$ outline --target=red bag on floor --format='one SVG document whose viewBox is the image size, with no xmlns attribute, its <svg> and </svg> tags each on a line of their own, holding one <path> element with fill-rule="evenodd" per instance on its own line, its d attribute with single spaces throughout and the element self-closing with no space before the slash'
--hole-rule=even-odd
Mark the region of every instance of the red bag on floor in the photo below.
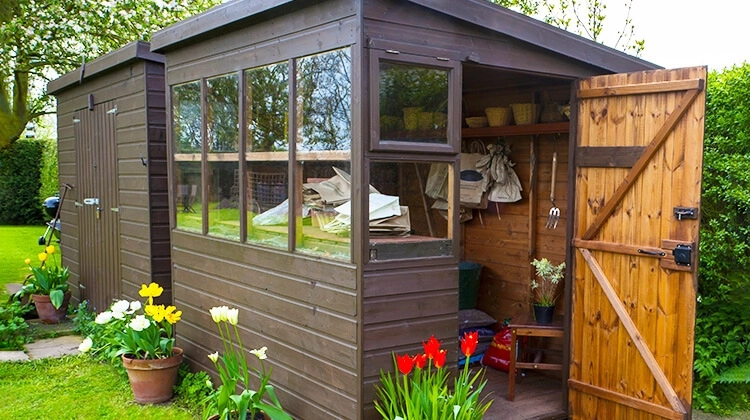
<svg viewBox="0 0 750 420">
<path fill-rule="evenodd" d="M 510 359 L 511 333 L 511 329 L 506 326 L 499 331 L 493 338 L 492 342 L 489 348 L 485 353 L 481 361 L 482 366 L 487 366 L 507 372 L 509 371 Z"/>
</svg>

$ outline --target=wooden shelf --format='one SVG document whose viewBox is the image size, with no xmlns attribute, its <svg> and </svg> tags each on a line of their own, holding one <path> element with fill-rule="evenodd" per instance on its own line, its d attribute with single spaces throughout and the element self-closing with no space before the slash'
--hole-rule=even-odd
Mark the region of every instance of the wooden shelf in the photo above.
<svg viewBox="0 0 750 420">
<path fill-rule="evenodd" d="M 512 136 L 561 133 L 565 133 L 569 132 L 570 123 L 566 121 L 564 122 L 526 125 L 512 125 L 492 127 L 472 128 L 462 128 L 462 138 L 493 137 Z"/>
</svg>

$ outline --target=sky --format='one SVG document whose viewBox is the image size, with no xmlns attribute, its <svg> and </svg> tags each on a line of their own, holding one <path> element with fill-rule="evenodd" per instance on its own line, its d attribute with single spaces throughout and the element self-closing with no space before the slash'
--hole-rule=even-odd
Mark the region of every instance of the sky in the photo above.
<svg viewBox="0 0 750 420">
<path fill-rule="evenodd" d="M 711 70 L 719 70 L 746 62 L 750 62 L 750 37 L 748 33 L 750 10 L 750 0 L 633 0 L 631 12 L 632 23 L 635 27 L 635 39 L 645 39 L 645 47 L 641 58 L 666 68 L 675 68 L 705 65 Z M 604 0 L 607 5 L 604 30 L 619 30 L 627 12 L 625 5 L 627 0 Z"/>
</svg>

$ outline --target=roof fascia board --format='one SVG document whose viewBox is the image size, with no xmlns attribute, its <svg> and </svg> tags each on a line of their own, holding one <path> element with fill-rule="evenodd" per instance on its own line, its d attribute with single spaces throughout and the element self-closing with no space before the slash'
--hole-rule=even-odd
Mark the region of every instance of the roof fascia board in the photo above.
<svg viewBox="0 0 750 420">
<path fill-rule="evenodd" d="M 492 3 L 486 0 L 472 0 L 462 1 L 460 5 L 454 0 L 408 0 L 413 3 L 439 12 L 498 32 L 517 39 L 601 68 L 613 72 L 627 72 L 663 68 L 654 64 L 564 30 L 555 27 L 530 17 Z"/>
<path fill-rule="evenodd" d="M 137 60 L 142 60 L 155 62 L 165 64 L 165 57 L 161 54 L 152 52 L 149 43 L 141 40 L 132 42 L 117 50 L 113 51 L 84 64 L 56 79 L 49 82 L 47 87 L 48 93 L 54 95 L 75 85 L 80 84 L 82 80 L 86 80 L 107 72 L 111 70 L 128 64 Z M 83 69 L 83 78 L 80 76 Z"/>
<path fill-rule="evenodd" d="M 151 47 L 153 51 L 162 51 L 172 49 L 194 38 L 204 37 L 208 34 L 224 27 L 237 24 L 247 18 L 295 1 L 295 0 L 237 0 L 218 5 L 204 12 L 174 24 L 153 34 L 151 41 Z"/>
</svg>

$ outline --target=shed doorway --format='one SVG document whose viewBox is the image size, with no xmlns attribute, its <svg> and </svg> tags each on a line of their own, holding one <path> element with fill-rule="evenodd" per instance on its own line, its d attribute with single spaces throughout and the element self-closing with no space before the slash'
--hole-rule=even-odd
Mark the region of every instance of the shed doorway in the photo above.
<svg viewBox="0 0 750 420">
<path fill-rule="evenodd" d="M 483 312 L 496 321 L 495 330 L 501 330 L 504 323 L 513 322 L 530 311 L 529 281 L 535 276 L 532 260 L 546 258 L 556 264 L 567 261 L 566 230 L 568 218 L 568 157 L 570 124 L 568 110 L 573 79 L 515 71 L 473 64 L 463 64 L 461 153 L 470 153 L 482 148 L 504 148 L 521 185 L 520 200 L 488 201 L 484 209 L 464 209 L 471 219 L 461 223 L 461 260 L 482 264 L 481 278 L 474 310 Z M 487 391 L 494 400 L 486 418 L 522 419 L 533 418 L 566 418 L 563 367 L 553 370 L 519 369 L 513 401 L 509 400 L 509 373 L 487 366 Z M 526 350 L 544 350 L 535 354 L 537 363 L 560 366 L 563 360 L 564 339 L 528 337 Z M 556 161 L 554 203 L 559 212 L 556 227 L 548 226 L 551 207 L 553 156 Z M 533 104 L 536 114 L 531 116 L 513 115 L 513 104 Z M 565 297 L 561 294 L 557 301 L 556 312 L 558 317 L 564 316 Z M 492 344 L 480 335 L 480 351 Z M 459 321 L 465 316 L 460 310 Z"/>
<path fill-rule="evenodd" d="M 112 300 L 121 296 L 120 273 L 119 217 L 117 162 L 117 153 L 115 139 L 115 122 L 117 109 L 114 100 L 76 111 L 74 115 L 74 120 L 77 160 L 77 179 L 78 201 L 74 204 L 78 207 L 79 245 L 80 301 L 88 300 L 91 308 L 95 310 L 102 310 L 108 307 Z"/>
</svg>

